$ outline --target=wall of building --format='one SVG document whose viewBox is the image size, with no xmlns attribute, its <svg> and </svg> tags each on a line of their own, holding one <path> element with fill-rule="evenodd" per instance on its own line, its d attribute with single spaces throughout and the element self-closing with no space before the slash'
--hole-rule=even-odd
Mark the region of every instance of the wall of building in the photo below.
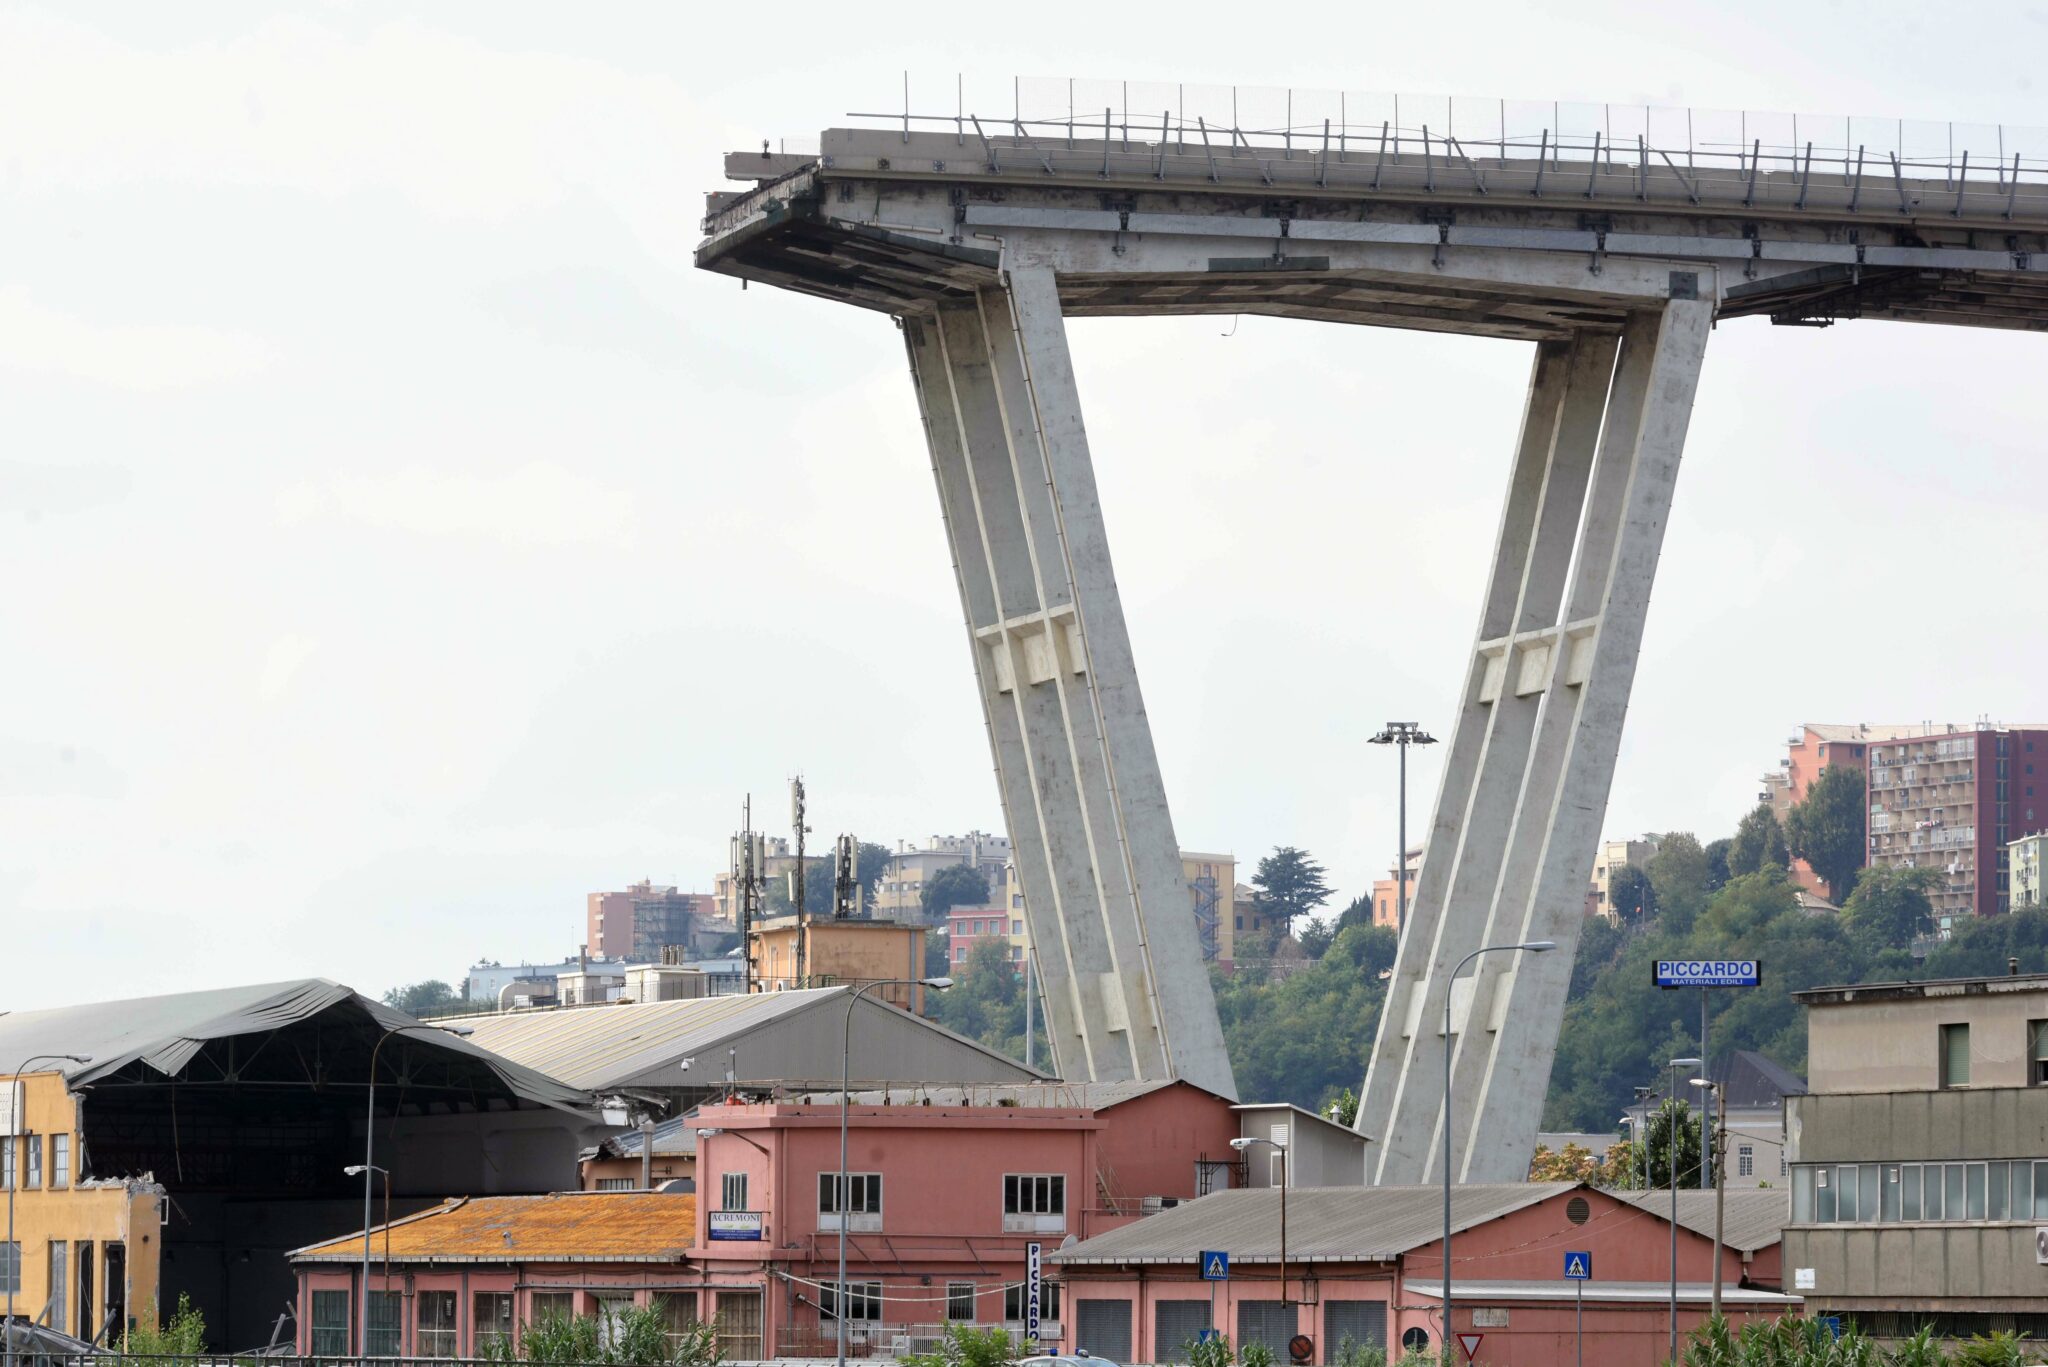
<svg viewBox="0 0 2048 1367">
<path fill-rule="evenodd" d="M 16 1182 L 12 1205 L 14 1240 L 21 1252 L 22 1272 L 15 1312 L 36 1319 L 51 1300 L 52 1244 L 62 1244 L 65 1310 L 57 1327 L 90 1340 L 99 1334 L 109 1305 L 124 1310 L 115 1337 L 131 1322 L 153 1322 L 158 1296 L 162 1188 L 152 1183 L 96 1180 L 87 1167 L 81 1180 L 80 1162 L 88 1157 L 80 1143 L 78 1106 L 59 1073 L 39 1073 L 20 1076 L 21 1118 L 17 1128 L 27 1132 L 0 1138 L 14 1149 Z M 49 1139 L 56 1134 L 69 1139 L 66 1186 L 55 1187 Z M 37 1186 L 26 1186 L 27 1152 L 30 1144 L 41 1147 L 40 1178 Z M 108 1255 L 111 1244 L 117 1277 L 109 1278 Z M 84 1277 L 90 1277 L 90 1296 L 80 1294 Z"/>
<path fill-rule="evenodd" d="M 804 963 L 799 977 L 797 959 L 799 927 L 792 917 L 766 923 L 756 934 L 758 991 L 776 991 L 815 986 L 858 985 L 924 977 L 924 926 L 904 925 L 882 920 L 807 920 L 802 927 Z M 923 1012 L 924 988 L 900 985 L 876 988 L 868 997 Z"/>
<path fill-rule="evenodd" d="M 2041 1313 L 2048 1298 L 2048 1268 L 2041 1265 L 2036 1254 L 2036 1221 L 1974 1222 L 1921 1225 L 1788 1227 L 1784 1238 L 1787 1267 L 1812 1271 L 1812 1287 L 1804 1293 L 1814 1313 L 1856 1309 Z"/>
<path fill-rule="evenodd" d="M 2012 1088 L 2006 1087 L 1789 1097 L 1787 1126 L 1795 1163 L 1886 1162 L 1937 1160 L 2048 1159 L 2048 1088 Z"/>
<path fill-rule="evenodd" d="M 1808 1011 L 1808 1082 L 1815 1093 L 1882 1092 L 1940 1087 L 1940 1025 L 1955 1023 L 1970 1024 L 1971 1087 L 2020 1087 L 2028 1084 L 2029 1021 L 2048 1019 L 2048 984 L 2020 978 L 2008 986 L 1996 979 L 1968 986 L 1935 984 L 1895 998 L 1873 993 L 1858 1000 L 1822 1006 Z"/>
</svg>

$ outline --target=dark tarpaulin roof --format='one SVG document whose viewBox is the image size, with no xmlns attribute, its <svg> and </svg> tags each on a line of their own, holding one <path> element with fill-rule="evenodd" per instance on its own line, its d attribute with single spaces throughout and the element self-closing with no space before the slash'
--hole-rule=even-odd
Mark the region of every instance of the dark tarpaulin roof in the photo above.
<svg viewBox="0 0 2048 1367">
<path fill-rule="evenodd" d="M 88 1055 L 91 1063 L 37 1063 L 35 1071 L 62 1071 L 73 1089 L 83 1087 L 139 1063 L 167 1077 L 176 1077 L 210 1041 L 268 1033 L 338 1009 L 362 1015 L 384 1032 L 407 1026 L 409 1040 L 475 1059 L 520 1099 L 596 1119 L 591 1096 L 501 1057 L 328 980 L 309 979 L 0 1014 L 0 1070 L 12 1071 L 33 1055 Z"/>
</svg>

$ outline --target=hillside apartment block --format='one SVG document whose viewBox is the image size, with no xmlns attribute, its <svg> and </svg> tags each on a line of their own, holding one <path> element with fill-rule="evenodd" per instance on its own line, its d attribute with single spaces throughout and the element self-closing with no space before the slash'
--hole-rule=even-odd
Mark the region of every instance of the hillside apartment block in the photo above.
<svg viewBox="0 0 2048 1367">
<path fill-rule="evenodd" d="M 1782 819 L 1827 767 L 1850 766 L 1866 776 L 1866 867 L 1927 867 L 1940 871 L 1932 896 L 1938 933 L 1945 936 L 1962 916 L 1997 914 L 2011 909 L 2010 844 L 2048 828 L 2048 727 L 1977 724 L 1851 725 L 1808 723 L 1791 738 L 1779 769 L 1764 776 L 1760 796 Z M 1793 871 L 1808 887 L 1818 890 L 1819 882 L 1802 862 Z"/>
</svg>

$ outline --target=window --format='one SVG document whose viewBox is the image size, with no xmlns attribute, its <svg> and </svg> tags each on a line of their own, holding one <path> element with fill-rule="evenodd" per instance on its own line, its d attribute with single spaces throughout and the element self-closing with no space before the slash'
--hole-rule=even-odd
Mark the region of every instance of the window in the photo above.
<svg viewBox="0 0 2048 1367">
<path fill-rule="evenodd" d="M 849 1230 L 880 1231 L 882 1212 L 882 1176 L 877 1173 L 846 1173 L 846 1200 L 842 1203 L 835 1198 L 841 1175 L 832 1172 L 819 1174 L 818 1189 L 819 1231 L 840 1229 L 840 1212 L 842 1204 L 846 1213 L 845 1227 Z"/>
<path fill-rule="evenodd" d="M 402 1336 L 403 1293 L 398 1291 L 372 1291 L 367 1298 L 368 1317 L 367 1356 L 395 1358 L 401 1356 Z"/>
<path fill-rule="evenodd" d="M 494 1348 L 510 1349 L 514 1340 L 514 1294 L 509 1292 L 478 1292 L 473 1298 L 472 1342 L 471 1357 L 488 1357 Z"/>
<path fill-rule="evenodd" d="M 679 1353 L 699 1323 L 695 1294 L 665 1294 L 656 1296 L 656 1305 L 662 1317 L 665 1333 L 672 1352 Z"/>
<path fill-rule="evenodd" d="M 1963 1087 L 1970 1083 L 1969 1027 L 1967 1023 L 1942 1024 L 1939 1028 L 1939 1086 L 1943 1088 Z"/>
<path fill-rule="evenodd" d="M 0 1293 L 21 1294 L 20 1260 L 20 1242 L 0 1242 Z"/>
<path fill-rule="evenodd" d="M 1060 1174 L 1039 1175 L 1009 1174 L 1003 1178 L 1004 1202 L 1003 1230 L 1008 1233 L 1061 1232 L 1065 1231 L 1065 1176 Z"/>
<path fill-rule="evenodd" d="M 11 1190 L 15 1187 L 18 1143 L 13 1136 L 0 1137 L 0 1190 Z"/>
<path fill-rule="evenodd" d="M 1061 1283 L 1044 1279 L 1041 1283 L 1041 1329 L 1048 1323 L 1057 1324 L 1061 1318 Z M 1007 1287 L 1005 1291 L 1004 1318 L 1006 1322 L 1024 1324 L 1028 1317 L 1028 1288 L 1020 1284 Z"/>
<path fill-rule="evenodd" d="M 345 1290 L 314 1290 L 311 1295 L 311 1353 L 316 1358 L 340 1358 L 349 1355 L 351 1338 L 350 1293 Z"/>
<path fill-rule="evenodd" d="M 760 1291 L 721 1291 L 716 1293 L 714 1325 L 718 1350 L 723 1360 L 756 1361 L 762 1357 L 762 1299 Z"/>
<path fill-rule="evenodd" d="M 2048 1084 L 2048 1020 L 2036 1019 L 2028 1022 L 2028 1037 L 2029 1079 L 2034 1086 Z"/>
<path fill-rule="evenodd" d="M 721 1175 L 721 1209 L 727 1211 L 746 1211 L 748 1196 L 748 1175 L 744 1172 L 728 1172 Z"/>
<path fill-rule="evenodd" d="M 70 1185 L 70 1146 L 71 1136 L 67 1134 L 54 1134 L 49 1137 L 50 1151 L 50 1190 L 68 1189 Z"/>
<path fill-rule="evenodd" d="M 948 1282 L 947 1287 L 947 1302 L 946 1318 L 950 1321 L 974 1321 L 976 1313 L 976 1286 L 970 1282 Z"/>
<path fill-rule="evenodd" d="M 1737 1149 L 1737 1176 L 1742 1177 L 1750 1177 L 1754 1175 L 1754 1157 L 1753 1146 L 1749 1144 L 1740 1144 Z"/>
<path fill-rule="evenodd" d="M 1014 936 L 1023 934 L 1023 924 L 1021 918 L 1012 918 L 1011 934 Z"/>
<path fill-rule="evenodd" d="M 42 1185 L 42 1161 L 43 1153 L 42 1136 L 27 1133 L 23 1138 L 23 1146 L 26 1157 L 23 1186 L 29 1190 L 40 1189 Z"/>
<path fill-rule="evenodd" d="M 458 1292 L 451 1290 L 421 1290 L 416 1293 L 416 1322 L 415 1356 L 423 1358 L 455 1358 L 458 1350 Z"/>
<path fill-rule="evenodd" d="M 48 1323 L 58 1326 L 64 1325 L 66 1317 L 66 1278 L 68 1263 L 68 1244 L 64 1241 L 52 1240 L 48 1245 Z"/>
<path fill-rule="evenodd" d="M 882 1289 L 880 1282 L 847 1282 L 845 1319 L 849 1322 L 873 1322 L 881 1319 Z M 839 1317 L 839 1292 L 837 1282 L 823 1282 L 819 1289 L 819 1308 L 822 1321 L 836 1321 Z"/>
<path fill-rule="evenodd" d="M 628 1191 L 636 1189 L 634 1179 L 627 1177 L 602 1177 L 597 1180 L 595 1190 L 602 1192 L 611 1191 Z"/>
<path fill-rule="evenodd" d="M 539 1324 L 546 1320 L 571 1317 L 574 1313 L 574 1292 L 532 1292 L 529 1298 L 529 1324 Z"/>
</svg>

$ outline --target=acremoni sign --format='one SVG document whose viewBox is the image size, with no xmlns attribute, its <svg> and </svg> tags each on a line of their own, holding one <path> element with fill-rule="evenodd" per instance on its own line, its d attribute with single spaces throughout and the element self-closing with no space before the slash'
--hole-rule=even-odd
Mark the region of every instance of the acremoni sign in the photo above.
<svg viewBox="0 0 2048 1367">
<path fill-rule="evenodd" d="M 1753 960 L 1658 960 L 1655 965 L 1654 985 L 1661 988 L 1722 987 L 1754 987 L 1760 984 L 1761 962 Z"/>
</svg>

